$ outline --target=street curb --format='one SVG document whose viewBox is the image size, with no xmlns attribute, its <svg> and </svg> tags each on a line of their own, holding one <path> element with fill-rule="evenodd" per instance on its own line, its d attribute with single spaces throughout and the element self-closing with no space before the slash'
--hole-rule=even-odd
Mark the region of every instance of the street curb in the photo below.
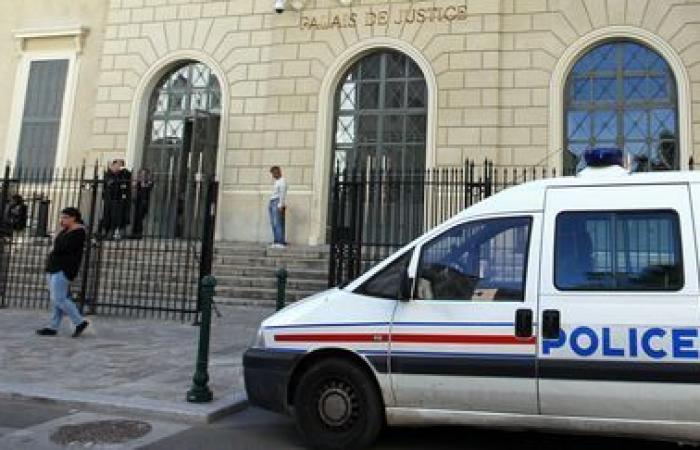
<svg viewBox="0 0 700 450">
<path fill-rule="evenodd" d="M 55 404 L 65 407 L 101 413 L 135 415 L 146 418 L 185 423 L 194 425 L 211 423 L 226 416 L 243 410 L 249 405 L 245 393 L 232 393 L 225 396 L 208 404 L 200 404 L 186 403 L 183 392 L 183 402 L 172 402 L 142 398 L 132 398 L 104 395 L 82 393 L 74 391 L 48 388 L 29 384 L 5 383 L 0 382 L 0 400 L 27 400 Z"/>
</svg>

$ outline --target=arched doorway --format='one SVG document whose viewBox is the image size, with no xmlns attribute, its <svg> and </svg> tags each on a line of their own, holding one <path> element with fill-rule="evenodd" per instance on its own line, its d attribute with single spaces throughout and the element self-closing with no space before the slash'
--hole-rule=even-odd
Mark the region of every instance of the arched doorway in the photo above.
<svg viewBox="0 0 700 450">
<path fill-rule="evenodd" d="M 334 98 L 334 128 L 332 144 L 331 173 L 327 238 L 333 249 L 354 254 L 351 272 L 359 273 L 420 233 L 424 225 L 425 194 L 423 186 L 426 164 L 428 109 L 428 87 L 424 73 L 412 58 L 399 51 L 383 48 L 366 54 L 345 71 L 337 85 Z M 348 268 L 338 268 L 342 272 Z"/>
<path fill-rule="evenodd" d="M 586 149 L 594 147 L 614 147 L 622 149 L 633 171 L 676 170 L 680 167 L 678 105 L 677 84 L 672 69 L 664 58 L 649 47 L 636 41 L 622 39 L 602 43 L 582 54 L 573 67 L 567 78 L 565 93 L 564 171 L 570 173 L 582 167 L 580 157 Z"/>
<path fill-rule="evenodd" d="M 157 84 L 150 98 L 145 146 L 141 165 L 150 169 L 155 173 L 178 173 L 185 167 L 191 172 L 201 172 L 208 175 L 215 175 L 221 105 L 221 91 L 218 79 L 207 65 L 197 62 L 185 62 L 164 76 Z"/>
<path fill-rule="evenodd" d="M 179 237 L 200 231 L 187 226 L 195 217 L 199 217 L 204 203 L 203 181 L 213 180 L 216 174 L 221 108 L 221 87 L 216 76 L 206 64 L 194 61 L 182 61 L 158 81 L 150 97 L 145 139 L 140 167 L 150 170 L 154 178 L 154 196 L 162 199 L 163 207 L 153 211 L 153 219 L 161 234 Z"/>
<path fill-rule="evenodd" d="M 357 170 L 376 168 L 398 172 L 419 172 L 425 170 L 426 152 L 427 105 L 427 84 L 423 73 L 416 63 L 406 55 L 398 51 L 385 49 L 369 53 L 354 64 L 342 77 L 336 91 L 332 171 Z"/>
</svg>

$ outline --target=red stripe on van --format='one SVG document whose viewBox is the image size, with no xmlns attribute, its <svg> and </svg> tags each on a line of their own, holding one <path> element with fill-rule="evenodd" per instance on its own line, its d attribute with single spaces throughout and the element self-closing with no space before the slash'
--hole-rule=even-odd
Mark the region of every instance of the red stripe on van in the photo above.
<svg viewBox="0 0 700 450">
<path fill-rule="evenodd" d="M 408 334 L 398 333 L 391 336 L 392 341 L 396 343 L 454 344 L 489 345 L 532 345 L 536 343 L 536 337 L 520 338 L 510 335 L 470 335 L 436 334 Z M 359 343 L 384 342 L 389 341 L 389 335 L 378 333 L 357 333 L 353 334 L 345 333 L 323 333 L 305 334 L 279 334 L 275 336 L 275 341 L 280 342 L 336 342 Z"/>
</svg>

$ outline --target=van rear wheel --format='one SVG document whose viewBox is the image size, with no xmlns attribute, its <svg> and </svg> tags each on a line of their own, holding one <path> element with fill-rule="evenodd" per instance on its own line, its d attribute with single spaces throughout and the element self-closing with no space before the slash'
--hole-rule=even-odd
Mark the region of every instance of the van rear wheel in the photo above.
<svg viewBox="0 0 700 450">
<path fill-rule="evenodd" d="M 294 396 L 295 417 L 297 428 L 306 442 L 315 449 L 326 450 L 360 449 L 369 446 L 376 438 L 384 423 L 384 417 L 382 403 L 373 381 L 360 367 L 346 360 L 334 358 L 322 361 L 310 368 L 302 375 Z"/>
</svg>

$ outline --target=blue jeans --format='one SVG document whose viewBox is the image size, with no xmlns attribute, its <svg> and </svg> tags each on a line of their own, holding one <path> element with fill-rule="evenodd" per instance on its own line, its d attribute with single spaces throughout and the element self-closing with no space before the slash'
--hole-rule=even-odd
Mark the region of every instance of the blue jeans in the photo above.
<svg viewBox="0 0 700 450">
<path fill-rule="evenodd" d="M 69 288 L 70 282 L 61 270 L 59 272 L 48 274 L 48 281 L 52 306 L 52 316 L 50 324 L 51 329 L 58 330 L 64 315 L 67 314 L 75 326 L 79 325 L 85 320 L 81 315 L 77 307 L 69 295 Z"/>
<path fill-rule="evenodd" d="M 271 225 L 273 234 L 273 239 L 274 243 L 279 244 L 284 244 L 285 227 L 283 214 L 279 209 L 279 199 L 274 199 L 270 200 L 268 208 L 270 220 Z"/>
</svg>

